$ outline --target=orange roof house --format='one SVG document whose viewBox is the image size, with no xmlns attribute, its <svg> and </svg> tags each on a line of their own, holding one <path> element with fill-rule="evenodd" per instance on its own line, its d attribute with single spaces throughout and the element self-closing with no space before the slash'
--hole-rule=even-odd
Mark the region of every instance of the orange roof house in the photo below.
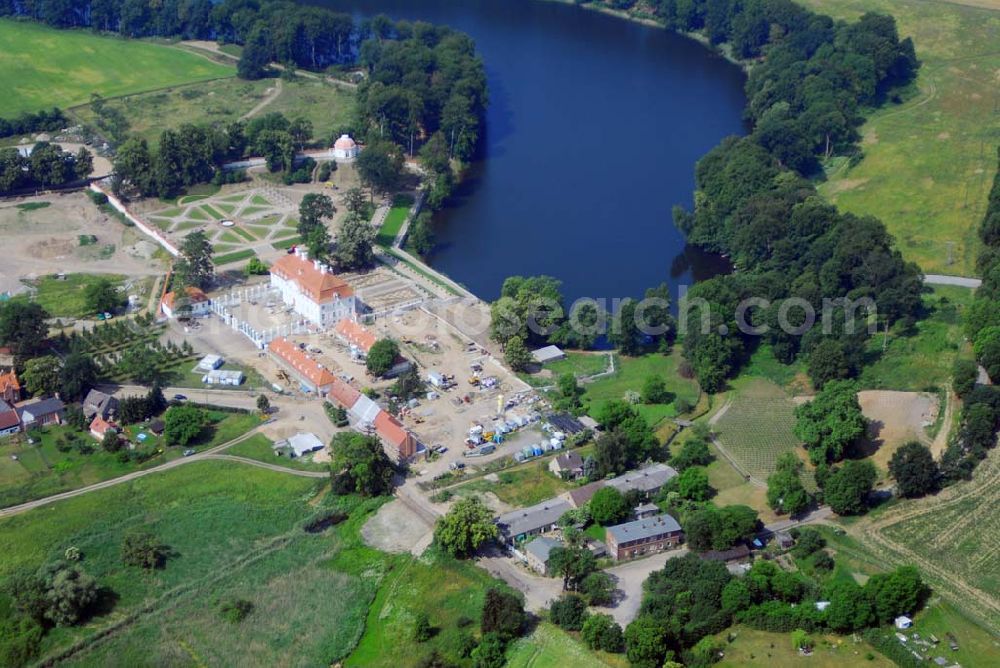
<svg viewBox="0 0 1000 668">
<path fill-rule="evenodd" d="M 328 396 L 346 409 L 350 409 L 357 401 L 361 394 L 359 391 L 340 379 L 335 378 L 328 392 Z"/>
<path fill-rule="evenodd" d="M 342 320 L 337 323 L 335 329 L 336 333 L 350 345 L 354 346 L 367 354 L 377 340 L 375 334 L 360 324 L 352 320 Z"/>
<path fill-rule="evenodd" d="M 327 266 L 317 261 L 311 261 L 302 253 L 296 253 L 282 256 L 269 268 L 272 274 L 282 279 L 295 283 L 303 294 L 316 303 L 322 303 L 330 301 L 336 297 L 345 298 L 353 296 L 354 292 L 348 283 L 329 271 Z"/>
<path fill-rule="evenodd" d="M 210 299 L 202 290 L 196 287 L 185 287 L 185 293 L 193 315 L 199 315 L 207 312 L 210 304 Z M 177 299 L 177 295 L 175 291 L 165 293 L 161 300 L 161 309 L 166 316 L 173 318 Z"/>
<path fill-rule="evenodd" d="M 91 423 L 90 426 L 90 432 L 97 440 L 103 440 L 104 437 L 109 430 L 116 431 L 116 426 L 111 422 L 106 420 L 99 415 L 97 415 Z"/>
<path fill-rule="evenodd" d="M 405 460 L 413 456 L 418 451 L 418 442 L 414 435 L 403 427 L 401 423 L 387 411 L 383 410 L 378 413 L 374 421 L 374 425 L 376 432 L 382 440 L 384 444 L 395 450 L 396 457 L 400 460 Z"/>
<path fill-rule="evenodd" d="M 286 338 L 276 338 L 269 343 L 268 348 L 274 357 L 294 374 L 301 383 L 318 393 L 328 393 L 337 380 L 333 373 Z"/>
<path fill-rule="evenodd" d="M 13 369 L 5 373 L 0 373 L 0 399 L 14 403 L 21 399 L 21 386 L 15 370 Z"/>
</svg>

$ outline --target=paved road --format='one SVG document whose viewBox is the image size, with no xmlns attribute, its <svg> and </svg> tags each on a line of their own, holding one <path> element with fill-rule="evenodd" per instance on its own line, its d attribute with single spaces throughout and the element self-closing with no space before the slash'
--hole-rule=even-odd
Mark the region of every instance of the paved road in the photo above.
<svg viewBox="0 0 1000 668">
<path fill-rule="evenodd" d="M 194 462 L 207 460 L 217 453 L 249 438 L 261 428 L 258 427 L 232 440 L 214 447 L 203 452 L 187 457 L 183 457 L 151 468 L 133 472 L 119 477 L 89 485 L 81 488 L 39 499 L 18 505 L 0 509 L 0 518 L 16 515 L 38 507 L 128 482 L 149 475 L 161 472 Z"/>
<path fill-rule="evenodd" d="M 954 276 L 930 274 L 924 276 L 924 283 L 935 285 L 949 285 L 976 289 L 980 287 L 982 283 L 981 279 L 975 278 Z"/>
</svg>

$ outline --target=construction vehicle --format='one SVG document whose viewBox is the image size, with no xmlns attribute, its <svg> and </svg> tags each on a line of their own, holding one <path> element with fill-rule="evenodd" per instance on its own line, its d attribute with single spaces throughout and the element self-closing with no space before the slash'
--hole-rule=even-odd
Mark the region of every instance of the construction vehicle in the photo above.
<svg viewBox="0 0 1000 668">
<path fill-rule="evenodd" d="M 480 380 L 478 376 L 474 375 L 468 378 L 468 383 L 474 386 L 478 386 L 480 384 Z"/>
</svg>

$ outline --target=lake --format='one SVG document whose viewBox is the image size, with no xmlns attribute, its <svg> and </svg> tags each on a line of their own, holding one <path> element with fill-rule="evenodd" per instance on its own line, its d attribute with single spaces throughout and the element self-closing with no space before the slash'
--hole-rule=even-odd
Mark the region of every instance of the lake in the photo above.
<svg viewBox="0 0 1000 668">
<path fill-rule="evenodd" d="M 570 5 L 532 0 L 361 0 L 354 2 L 324 0 L 316 3 L 365 17 L 383 13 L 393 18 L 448 24 L 474 38 L 487 70 L 490 99 L 483 150 L 450 205 L 437 216 L 435 230 L 440 246 L 428 261 L 484 299 L 495 299 L 506 276 L 547 274 L 560 279 L 567 299 L 641 296 L 645 289 L 665 281 L 674 287 L 721 272 L 725 262 L 688 247 L 672 223 L 671 210 L 676 203 L 691 207 L 695 162 L 727 135 L 743 134 L 744 76 L 740 69 L 689 38 Z"/>
</svg>

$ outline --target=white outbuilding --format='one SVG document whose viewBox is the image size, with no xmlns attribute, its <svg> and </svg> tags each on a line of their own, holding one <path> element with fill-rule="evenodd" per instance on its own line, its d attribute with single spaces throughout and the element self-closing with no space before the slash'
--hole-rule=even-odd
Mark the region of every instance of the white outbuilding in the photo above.
<svg viewBox="0 0 1000 668">
<path fill-rule="evenodd" d="M 359 148 L 356 142 L 347 134 L 343 134 L 335 141 L 332 149 L 332 153 L 334 160 L 341 161 L 353 160 L 359 155 Z"/>
</svg>

